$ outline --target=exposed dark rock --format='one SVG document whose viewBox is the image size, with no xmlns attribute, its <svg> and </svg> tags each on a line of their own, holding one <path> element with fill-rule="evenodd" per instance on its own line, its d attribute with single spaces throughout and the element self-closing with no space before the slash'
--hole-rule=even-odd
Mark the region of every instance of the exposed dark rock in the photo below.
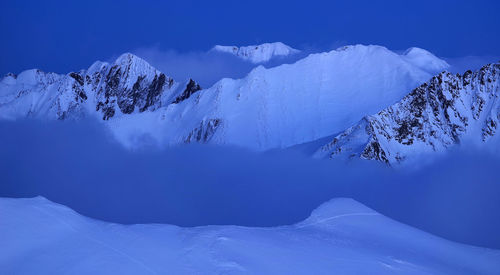
<svg viewBox="0 0 500 275">
<path fill-rule="evenodd" d="M 493 136 L 496 132 L 496 131 L 498 124 L 493 118 L 489 118 L 486 122 L 486 124 L 482 130 L 482 137 L 483 141 L 486 141 L 487 138 Z"/>
<path fill-rule="evenodd" d="M 397 135 L 395 137 L 396 140 L 401 143 L 406 145 L 410 145 L 413 144 L 413 138 L 410 137 L 413 136 L 412 128 L 408 122 L 407 121 L 403 121 L 400 126 L 400 127 L 395 129 L 397 133 Z"/>
<path fill-rule="evenodd" d="M 201 122 L 199 126 L 191 131 L 184 141 L 186 143 L 198 142 L 199 143 L 205 143 L 209 141 L 215 133 L 218 128 L 219 128 L 221 124 L 221 120 L 219 119 L 209 119 Z"/>
<path fill-rule="evenodd" d="M 72 72 L 68 75 L 73 78 L 74 78 L 79 85 L 82 86 L 84 85 L 84 79 L 80 74 L 73 72 Z"/>
<path fill-rule="evenodd" d="M 11 72 L 7 73 L 4 77 L 11 77 L 15 79 L 17 79 L 17 75 L 13 73 L 9 73 Z"/>
<path fill-rule="evenodd" d="M 140 108 L 140 112 L 144 111 L 157 102 L 160 96 L 166 81 L 167 81 L 167 77 L 162 73 L 158 76 L 157 74 L 149 86 L 146 91 L 146 95 L 144 105 Z M 174 79 L 169 78 L 168 81 L 168 85 L 169 89 L 172 85 Z"/>
<path fill-rule="evenodd" d="M 87 100 L 87 94 L 86 96 L 85 92 L 81 91 L 79 93 L 79 97 L 84 100 Z"/>
<path fill-rule="evenodd" d="M 104 88 L 100 88 L 97 93 L 100 103 L 108 108 L 113 108 L 108 102 L 115 102 L 122 113 L 127 114 L 133 113 L 136 109 L 140 112 L 148 110 L 153 110 L 161 106 L 160 98 L 166 85 L 169 89 L 173 85 L 174 81 L 162 73 L 157 73 L 153 76 L 143 75 L 139 75 L 132 79 L 129 71 L 131 64 L 127 66 L 120 66 L 116 65 L 111 67 L 107 73 L 104 82 Z M 130 83 L 130 79 L 134 81 L 132 87 L 126 87 L 125 83 Z M 100 109 L 104 112 L 106 108 L 100 107 Z"/>
<path fill-rule="evenodd" d="M 110 107 L 104 107 L 103 110 L 103 120 L 107 120 L 112 117 L 114 116 L 115 112 L 114 108 Z"/>
<path fill-rule="evenodd" d="M 172 102 L 176 104 L 179 103 L 188 98 L 193 94 L 198 91 L 202 89 L 200 85 L 195 82 L 194 80 L 190 79 L 185 89 L 185 90 Z"/>
<path fill-rule="evenodd" d="M 356 155 L 362 158 L 378 160 L 389 164 L 405 160 L 416 151 L 423 152 L 431 152 L 447 148 L 463 142 L 463 137 L 470 131 L 471 138 L 476 138 L 486 141 L 498 132 L 497 129 L 500 124 L 500 96 L 499 92 L 500 72 L 500 63 L 485 65 L 477 72 L 467 71 L 462 75 L 445 72 L 441 73 L 415 89 L 399 102 L 381 111 L 375 115 L 367 117 L 335 138 L 318 151 L 317 155 L 327 155 L 331 157 Z M 478 128 L 482 130 L 482 136 L 476 137 Z"/>
<path fill-rule="evenodd" d="M 384 151 L 381 147 L 379 143 L 376 141 L 371 141 L 365 148 L 361 154 L 362 157 L 366 159 L 371 159 L 381 161 L 385 163 L 389 163 L 389 162 Z"/>
</svg>

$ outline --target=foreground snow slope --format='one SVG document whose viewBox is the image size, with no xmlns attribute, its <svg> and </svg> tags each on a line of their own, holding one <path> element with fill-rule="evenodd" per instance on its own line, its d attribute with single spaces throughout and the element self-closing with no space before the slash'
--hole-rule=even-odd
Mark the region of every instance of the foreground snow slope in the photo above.
<svg viewBox="0 0 500 275">
<path fill-rule="evenodd" d="M 289 147 L 335 134 L 352 125 L 364 116 L 378 111 L 400 100 L 406 93 L 432 76 L 431 71 L 444 69 L 447 64 L 424 50 L 412 49 L 402 56 L 380 46 L 354 45 L 325 53 L 313 54 L 292 64 L 287 64 L 267 69 L 259 65 L 243 79 L 222 79 L 213 86 L 203 90 L 192 80 L 186 84 L 180 83 L 153 68 L 143 60 L 130 54 L 124 54 L 112 64 L 97 62 L 87 70 L 66 75 L 49 74 L 36 70 L 23 72 L 19 76 L 8 75 L 0 83 L 0 118 L 11 119 L 29 117 L 56 119 L 79 118 L 85 116 L 96 117 L 105 121 L 119 141 L 131 148 L 146 137 L 163 145 L 195 142 L 237 145 L 258 150 Z"/>
<path fill-rule="evenodd" d="M 487 146 L 492 151 L 498 150 L 500 143 L 500 138 L 498 134 L 498 126 L 500 122 L 500 63 L 495 63 L 484 66 L 476 72 L 468 71 L 462 75 L 443 72 L 414 90 L 399 102 L 373 115 L 365 117 L 358 123 L 337 136 L 330 142 L 319 149 L 315 156 L 342 157 L 346 158 L 357 157 L 381 161 L 391 164 L 401 163 L 410 159 L 417 160 L 419 155 L 444 151 L 459 144 L 470 146 L 482 147 Z"/>
<path fill-rule="evenodd" d="M 82 216 L 64 206 L 53 203 L 41 197 L 27 199 L 0 198 L 0 274 L 222 274 L 452 274 L 499 274 L 500 251 L 469 246 L 447 241 L 391 220 L 350 199 L 334 199 L 324 204 L 314 211 L 308 219 L 295 225 L 270 228 L 255 228 L 232 226 L 210 226 L 187 228 L 157 224 L 128 226 L 97 221 Z"/>
</svg>

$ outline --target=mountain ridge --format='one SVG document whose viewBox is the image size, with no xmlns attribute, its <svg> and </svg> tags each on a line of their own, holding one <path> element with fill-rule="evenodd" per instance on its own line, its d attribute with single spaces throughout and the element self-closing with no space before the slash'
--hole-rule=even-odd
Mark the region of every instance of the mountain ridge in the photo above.
<svg viewBox="0 0 500 275">
<path fill-rule="evenodd" d="M 293 48 L 281 42 L 276 42 L 272 43 L 264 43 L 259 45 L 239 46 L 229 46 L 215 45 L 210 51 L 231 54 L 243 60 L 256 64 L 269 62 L 271 60 L 277 58 L 291 56 L 300 53 L 301 51 Z"/>
<path fill-rule="evenodd" d="M 160 145 L 171 145 L 194 142 L 233 145 L 258 150 L 289 147 L 294 145 L 317 140 L 344 130 L 366 115 L 380 110 L 400 100 L 407 92 L 432 76 L 430 72 L 438 66 L 445 68 L 446 63 L 424 50 L 412 50 L 414 59 L 408 59 L 408 54 L 397 54 L 382 46 L 370 45 L 352 45 L 328 52 L 312 54 L 294 63 L 268 68 L 257 66 L 246 77 L 239 79 L 222 79 L 211 87 L 203 89 L 192 79 L 183 84 L 160 72 L 140 58 L 129 53 L 125 53 L 112 63 L 96 62 L 86 70 L 60 75 L 38 71 L 25 73 L 28 77 L 5 76 L 0 83 L 0 118 L 11 119 L 26 117 L 57 119 L 77 119 L 90 116 L 104 120 L 118 140 L 127 147 L 132 147 L 147 134 Z M 425 59 L 414 58 L 423 55 Z"/>
<path fill-rule="evenodd" d="M 384 162 L 388 164 L 399 164 L 407 158 L 421 154 L 435 152 L 441 152 L 462 143 L 469 143 L 482 146 L 487 144 L 491 140 L 498 140 L 497 130 L 500 118 L 500 94 L 499 90 L 500 76 L 500 63 L 492 63 L 484 66 L 476 72 L 466 71 L 463 75 L 459 74 L 454 75 L 448 72 L 443 72 L 416 88 L 399 102 L 375 114 L 364 117 L 361 121 L 337 136 L 330 142 L 322 147 L 315 153 L 315 157 L 342 157 L 346 158 L 359 157 L 365 159 L 372 159 Z"/>
</svg>

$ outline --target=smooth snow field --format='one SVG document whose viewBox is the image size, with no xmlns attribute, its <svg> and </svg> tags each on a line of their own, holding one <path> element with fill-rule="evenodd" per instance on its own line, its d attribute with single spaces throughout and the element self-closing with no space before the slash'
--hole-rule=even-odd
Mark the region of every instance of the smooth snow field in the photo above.
<svg viewBox="0 0 500 275">
<path fill-rule="evenodd" d="M 27 199 L 0 198 L 0 234 L 2 241 L 0 252 L 0 274 L 7 274 L 499 274 L 500 251 L 463 245 L 444 240 L 394 221 L 350 199 L 335 199 L 321 205 L 306 220 L 293 225 L 267 228 L 232 226 L 209 226 L 186 228 L 161 224 L 139 225 L 122 225 L 102 222 L 84 217 L 66 207 L 49 201 L 41 197 Z"/>
</svg>

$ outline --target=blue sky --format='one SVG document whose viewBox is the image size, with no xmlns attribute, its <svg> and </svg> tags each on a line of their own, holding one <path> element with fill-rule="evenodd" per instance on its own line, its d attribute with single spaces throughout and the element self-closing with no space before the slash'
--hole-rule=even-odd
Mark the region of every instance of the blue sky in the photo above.
<svg viewBox="0 0 500 275">
<path fill-rule="evenodd" d="M 121 53 L 139 48 L 156 46 L 161 49 L 181 52 L 204 51 L 216 44 L 229 44 L 242 45 L 266 42 L 281 41 L 297 48 L 314 48 L 320 50 L 330 49 L 339 45 L 360 43 L 369 44 L 379 44 L 395 50 L 416 46 L 428 49 L 439 56 L 448 57 L 500 55 L 500 1 L 395 1 L 391 0 L 385 1 L 272 1 L 268 0 L 238 1 L 155 1 L 151 0 L 135 1 L 7 1 L 3 1 L 0 22 L 3 37 L 0 46 L 0 73 L 16 72 L 35 67 L 61 73 L 88 67 L 95 60 L 106 60 Z"/>
</svg>

